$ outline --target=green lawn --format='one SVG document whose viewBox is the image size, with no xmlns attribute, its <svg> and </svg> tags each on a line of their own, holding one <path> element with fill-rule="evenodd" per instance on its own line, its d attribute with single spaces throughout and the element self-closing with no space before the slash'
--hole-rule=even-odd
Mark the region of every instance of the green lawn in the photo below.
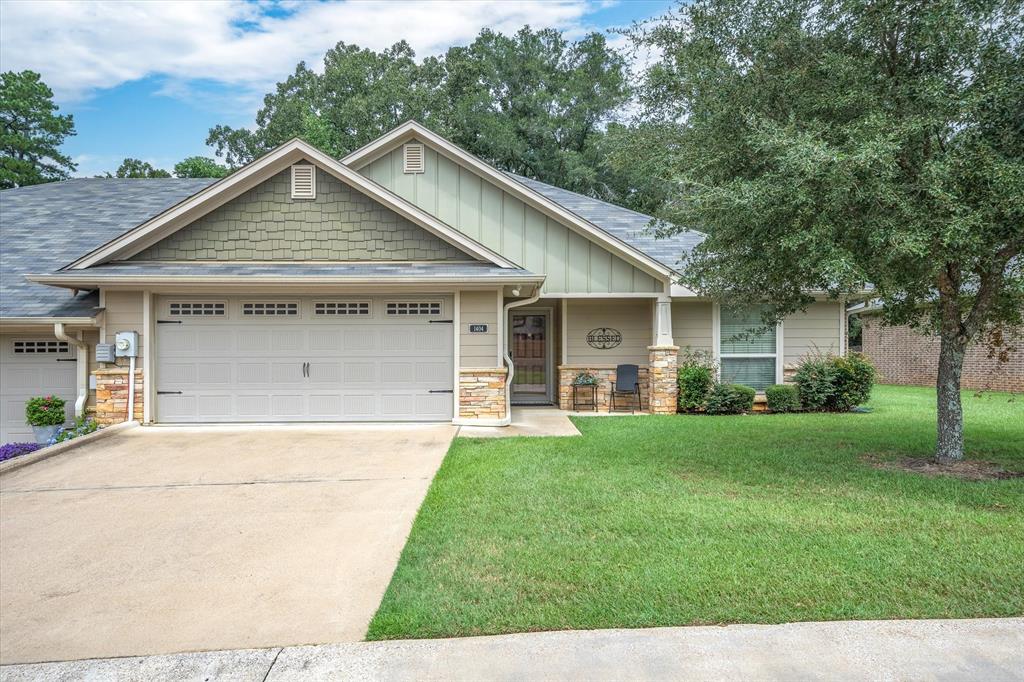
<svg viewBox="0 0 1024 682">
<path fill-rule="evenodd" d="M 704 416 L 579 418 L 583 438 L 456 439 L 425 500 L 391 583 L 368 632 L 368 639 L 457 636 L 540 630 L 816 620 L 1007 616 L 1024 614 L 1024 479 L 973 482 L 879 469 L 864 462 L 864 455 L 887 459 L 929 455 L 935 440 L 933 389 L 877 387 L 870 414 L 710 417 Z M 965 391 L 966 441 L 970 456 L 1024 471 L 1024 398 L 991 393 L 979 398 Z"/>
</svg>

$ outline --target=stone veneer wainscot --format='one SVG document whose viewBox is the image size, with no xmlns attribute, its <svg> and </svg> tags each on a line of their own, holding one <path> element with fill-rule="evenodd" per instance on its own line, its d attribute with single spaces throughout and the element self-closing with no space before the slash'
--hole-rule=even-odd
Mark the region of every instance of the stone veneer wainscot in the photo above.
<svg viewBox="0 0 1024 682">
<path fill-rule="evenodd" d="M 463 419 L 503 419 L 506 415 L 506 388 L 507 368 L 502 368 L 460 369 L 459 386 L 459 416 Z"/>
<path fill-rule="evenodd" d="M 92 374 L 96 380 L 96 396 L 95 419 L 100 425 L 109 425 L 127 421 L 127 410 L 129 386 L 129 370 L 125 367 L 117 366 L 93 370 Z M 134 419 L 140 422 L 143 418 L 143 405 L 144 395 L 142 370 L 136 368 L 134 386 L 135 393 L 134 412 Z"/>
</svg>

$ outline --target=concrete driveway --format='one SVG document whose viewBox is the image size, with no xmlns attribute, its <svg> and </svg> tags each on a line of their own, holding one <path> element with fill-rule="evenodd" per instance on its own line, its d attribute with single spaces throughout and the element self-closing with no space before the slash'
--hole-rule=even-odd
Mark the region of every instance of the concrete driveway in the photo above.
<svg viewBox="0 0 1024 682">
<path fill-rule="evenodd" d="M 0 663 L 28 662 L 361 640 L 389 581 L 416 512 L 454 434 L 452 426 L 293 426 L 136 428 L 0 477 Z"/>
</svg>

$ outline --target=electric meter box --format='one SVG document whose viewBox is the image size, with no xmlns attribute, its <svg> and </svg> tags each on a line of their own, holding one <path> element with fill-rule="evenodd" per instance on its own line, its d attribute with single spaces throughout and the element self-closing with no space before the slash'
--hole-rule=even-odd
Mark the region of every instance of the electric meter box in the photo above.
<svg viewBox="0 0 1024 682">
<path fill-rule="evenodd" d="M 138 357 L 138 333 L 134 331 L 123 331 L 116 333 L 115 340 L 115 353 L 117 357 Z"/>
<path fill-rule="evenodd" d="M 96 344 L 95 351 L 95 361 L 99 363 L 113 363 L 116 359 L 114 344 Z"/>
</svg>

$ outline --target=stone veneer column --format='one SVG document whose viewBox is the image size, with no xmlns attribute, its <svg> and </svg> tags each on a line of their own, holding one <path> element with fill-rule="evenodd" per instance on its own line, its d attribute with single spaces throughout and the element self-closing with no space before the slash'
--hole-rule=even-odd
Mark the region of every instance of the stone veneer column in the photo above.
<svg viewBox="0 0 1024 682">
<path fill-rule="evenodd" d="M 678 346 L 662 346 L 656 345 L 648 347 L 649 353 L 649 367 L 648 378 L 649 382 L 648 399 L 651 414 L 675 414 L 677 410 L 678 386 L 677 382 Z"/>
<path fill-rule="evenodd" d="M 506 415 L 506 388 L 507 368 L 462 368 L 459 373 L 459 418 L 464 419 L 503 419 Z"/>
<path fill-rule="evenodd" d="M 94 370 L 92 374 L 96 379 L 96 401 L 95 420 L 102 425 L 109 425 L 127 421 L 127 410 L 129 386 L 128 368 L 117 366 Z M 143 373 L 141 369 L 136 369 L 134 384 L 135 395 L 134 410 L 134 419 L 139 421 L 143 420 L 143 402 L 144 398 L 143 381 Z"/>
</svg>

